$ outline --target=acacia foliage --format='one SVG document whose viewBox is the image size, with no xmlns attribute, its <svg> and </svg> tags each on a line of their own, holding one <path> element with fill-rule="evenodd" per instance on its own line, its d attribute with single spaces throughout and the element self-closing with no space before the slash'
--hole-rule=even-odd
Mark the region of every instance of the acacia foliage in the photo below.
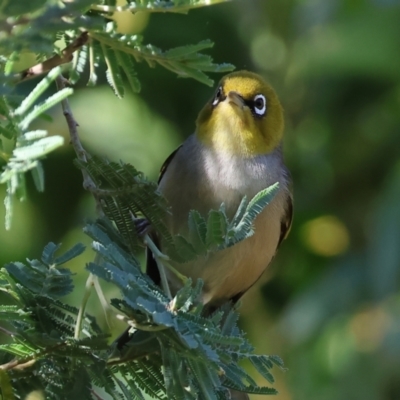
<svg viewBox="0 0 400 400">
<path fill-rule="evenodd" d="M 146 218 L 166 245 L 168 256 L 156 254 L 160 268 L 169 268 L 169 261 L 182 262 L 226 248 L 253 235 L 253 220 L 271 200 L 277 189 L 277 184 L 262 191 L 252 199 L 243 199 L 235 215 L 228 219 L 223 206 L 204 217 L 194 210 L 188 216 L 188 237 L 172 236 L 165 227 L 164 216 L 170 211 L 154 185 L 130 164 L 112 162 L 87 154 L 76 161 L 101 208 L 101 218 L 85 226 L 84 230 L 92 239 L 92 246 L 98 256 L 85 267 L 90 273 L 117 286 L 122 296 L 110 301 L 136 333 L 123 350 L 110 343 L 93 318 L 65 302 L 64 297 L 75 290 L 71 272 L 65 265 L 84 251 L 84 246 L 77 244 L 64 254 L 58 255 L 59 246 L 49 242 L 39 259 L 8 263 L 0 270 L 0 288 L 8 297 L 7 304 L 0 304 L 0 319 L 11 342 L 0 345 L 0 383 L 3 396 L 8 399 L 23 398 L 33 390 L 41 390 L 45 399 L 94 399 L 104 395 L 116 399 L 144 399 L 145 394 L 161 399 L 225 399 L 229 388 L 258 394 L 276 394 L 275 388 L 259 387 L 239 363 L 244 359 L 248 360 L 269 383 L 274 382 L 270 371 L 274 364 L 283 367 L 280 357 L 254 355 L 252 347 L 237 325 L 237 312 L 226 305 L 207 318 L 202 314 L 203 306 L 199 300 L 202 284 L 183 277 L 182 288 L 172 299 L 143 273 L 136 252 L 146 244 L 137 231 L 137 218 Z M 39 117 L 46 118 L 45 111 L 74 94 L 72 87 L 64 87 L 49 95 L 53 82 L 64 72 L 70 85 L 82 78 L 84 69 L 89 70 L 87 84 L 95 86 L 102 64 L 106 66 L 107 80 L 117 96 L 122 97 L 128 84 L 134 92 L 141 90 L 134 63 L 145 61 L 151 66 L 160 65 L 183 77 L 190 77 L 210 85 L 209 72 L 224 72 L 233 69 L 230 64 L 214 64 L 211 58 L 200 52 L 212 46 L 209 40 L 165 51 L 144 42 L 140 35 L 119 35 L 107 16 L 119 8 L 114 1 L 59 1 L 51 0 L 9 1 L 0 4 L 0 114 L 0 149 L 1 161 L 0 183 L 6 185 L 6 227 L 10 227 L 13 215 L 13 201 L 26 199 L 25 181 L 27 172 L 32 174 L 37 190 L 44 191 L 44 172 L 41 159 L 64 143 L 61 135 L 48 137 L 46 131 L 30 129 L 31 123 Z M 135 12 L 142 9 L 151 12 L 184 12 L 199 6 L 222 1 L 187 0 L 173 1 L 146 0 L 129 2 L 122 8 Z M 20 98 L 15 88 L 20 82 L 40 74 L 44 76 L 26 98 Z M 37 64 L 24 71 L 15 71 L 15 64 L 23 50 L 35 54 Z"/>
</svg>

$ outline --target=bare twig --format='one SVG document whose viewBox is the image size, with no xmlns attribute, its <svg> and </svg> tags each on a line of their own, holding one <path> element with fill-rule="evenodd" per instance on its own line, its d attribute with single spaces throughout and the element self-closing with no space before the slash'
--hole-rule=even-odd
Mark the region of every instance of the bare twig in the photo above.
<svg viewBox="0 0 400 400">
<path fill-rule="evenodd" d="M 68 342 L 62 342 L 48 348 L 43 349 L 43 350 L 32 355 L 24 358 L 11 360 L 10 362 L 0 365 L 0 370 L 22 370 L 26 368 L 30 367 L 39 359 L 55 351 L 60 349 L 60 348 L 69 346 Z"/>
<path fill-rule="evenodd" d="M 57 54 L 50 58 L 38 64 L 23 71 L 18 74 L 18 81 L 20 82 L 29 79 L 47 72 L 57 66 L 67 63 L 71 61 L 73 57 L 73 53 L 78 50 L 87 43 L 89 37 L 87 31 L 81 33 L 72 43 L 67 46 L 62 50 L 61 55 Z"/>
<path fill-rule="evenodd" d="M 94 397 L 99 400 L 103 400 L 103 398 L 98 395 L 92 388 L 91 391 L 91 392 Z"/>
<path fill-rule="evenodd" d="M 126 322 L 131 327 L 139 330 L 151 332 L 155 332 L 164 330 L 169 329 L 169 327 L 162 325 L 141 324 L 136 321 L 135 320 L 123 315 L 119 314 L 115 317 L 119 320 Z"/>
<path fill-rule="evenodd" d="M 3 327 L 0 326 L 0 331 L 7 335 L 14 337 L 12 336 L 16 335 L 12 332 L 8 330 Z"/>
<path fill-rule="evenodd" d="M 144 240 L 145 243 L 151 251 L 155 259 L 158 269 L 160 275 L 161 283 L 162 288 L 170 300 L 171 298 L 172 300 L 172 295 L 169 287 L 168 280 L 166 274 L 165 268 L 162 262 L 161 263 L 161 258 L 165 258 L 168 259 L 168 257 L 162 254 L 148 235 L 145 235 Z"/>
<path fill-rule="evenodd" d="M 88 156 L 80 141 L 77 129 L 78 125 L 79 126 L 75 119 L 73 115 L 67 99 L 64 99 L 61 103 L 64 115 L 66 119 L 71 139 L 71 143 L 76 153 L 79 160 L 85 162 L 87 161 Z M 59 91 L 66 87 L 66 81 L 61 74 L 56 80 L 57 87 Z M 83 172 L 84 176 L 84 180 L 89 179 L 91 177 L 85 176 L 85 172 Z"/>
<path fill-rule="evenodd" d="M 121 357 L 109 359 L 106 364 L 110 367 L 116 365 L 125 364 L 130 362 L 131 361 L 139 360 L 147 357 L 157 352 L 152 352 L 150 353 L 146 353 L 129 357 Z"/>
<path fill-rule="evenodd" d="M 79 160 L 83 162 L 86 162 L 90 156 L 83 147 L 79 137 L 77 127 L 79 126 L 72 113 L 68 100 L 64 99 L 61 103 L 64 115 L 66 119 L 71 139 L 71 143 L 76 153 Z M 105 314 L 106 313 L 104 301 L 104 295 L 100 287 L 96 281 L 98 278 L 91 274 L 90 274 L 87 280 L 83 297 L 79 310 L 75 327 L 74 338 L 79 339 L 83 319 L 88 299 L 90 295 L 92 287 L 94 286 L 104 309 Z M 97 187 L 85 169 L 82 169 L 83 181 L 83 186 L 85 189 L 89 188 L 93 188 Z M 99 215 L 104 215 L 102 209 L 101 201 L 99 197 L 96 193 L 92 192 L 92 194 L 96 202 L 96 208 Z M 58 90 L 64 89 L 67 81 L 61 74 L 56 80 Z"/>
</svg>

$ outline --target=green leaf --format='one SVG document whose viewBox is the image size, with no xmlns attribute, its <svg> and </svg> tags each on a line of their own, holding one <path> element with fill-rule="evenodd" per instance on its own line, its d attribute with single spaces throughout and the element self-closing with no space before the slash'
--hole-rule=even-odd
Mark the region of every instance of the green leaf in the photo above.
<svg viewBox="0 0 400 400">
<path fill-rule="evenodd" d="M 192 54 L 196 53 L 205 49 L 211 48 L 215 45 L 212 41 L 208 40 L 205 40 L 198 43 L 198 44 L 182 46 L 168 50 L 165 53 L 166 58 L 170 58 L 171 59 L 175 58 L 180 59 L 191 54 Z"/>
<path fill-rule="evenodd" d="M 201 360 L 187 359 L 188 363 L 192 372 L 196 378 L 196 380 L 199 384 L 201 393 L 203 397 L 212 400 L 218 400 L 218 396 L 217 398 L 214 387 L 220 385 L 219 379 L 214 369 L 210 368 L 213 364 L 209 363 L 208 369 Z"/>
<path fill-rule="evenodd" d="M 8 139 L 13 139 L 11 138 L 15 137 L 15 132 L 11 129 L 5 126 L 0 124 L 0 134 L 4 136 L 4 137 Z"/>
<path fill-rule="evenodd" d="M 32 350 L 28 347 L 22 344 L 10 343 L 11 344 L 0 345 L 0 351 L 4 351 L 19 357 L 28 357 L 32 355 Z"/>
<path fill-rule="evenodd" d="M 87 85 L 90 86 L 95 86 L 97 82 L 98 77 L 96 71 L 100 64 L 100 59 L 101 61 L 102 55 L 101 46 L 96 42 L 92 41 L 89 46 L 89 76 Z"/>
<path fill-rule="evenodd" d="M 5 265 L 6 270 L 12 277 L 16 281 L 23 285 L 27 289 L 34 293 L 42 295 L 46 295 L 52 298 L 58 298 L 68 294 L 73 290 L 72 273 L 68 269 L 58 268 L 50 264 L 46 265 L 37 260 L 28 260 L 28 265 L 18 262 L 9 263 Z"/>
<path fill-rule="evenodd" d="M 45 246 L 42 255 L 42 260 L 45 264 L 50 265 L 61 265 L 77 257 L 84 252 L 85 248 L 84 244 L 78 243 L 68 250 L 62 255 L 58 257 L 55 257 L 55 254 L 61 246 L 61 244 L 57 245 L 51 242 Z"/>
<path fill-rule="evenodd" d="M 224 243 L 224 238 L 226 234 L 227 224 L 226 216 L 223 212 L 215 210 L 210 210 L 207 221 L 207 230 L 206 243 L 208 248 L 216 247 Z"/>
<path fill-rule="evenodd" d="M 131 57 L 133 56 L 137 62 L 145 60 L 151 68 L 158 64 L 182 77 L 190 77 L 210 86 L 214 83 L 204 72 L 224 72 L 234 70 L 233 66 L 229 64 L 214 64 L 211 57 L 198 53 L 199 50 L 212 47 L 213 43 L 209 41 L 204 41 L 194 45 L 184 46 L 163 52 L 162 50 L 152 45 L 142 45 L 140 36 L 136 35 L 126 35 L 108 34 L 101 32 L 91 33 L 92 38 L 100 43 L 104 53 L 104 49 L 110 48 L 117 52 L 123 53 Z M 118 65 L 114 65 L 113 73 L 110 73 L 110 83 L 118 95 L 119 93 L 118 86 L 120 82 L 120 77 L 116 74 Z M 107 66 L 111 63 L 107 61 L 108 54 L 105 54 Z M 130 71 L 127 75 L 131 75 Z"/>
<path fill-rule="evenodd" d="M 188 221 L 189 233 L 190 241 L 196 250 L 197 253 L 200 254 L 206 251 L 207 247 L 206 245 L 207 241 L 207 225 L 205 220 L 198 211 L 192 209 L 189 213 Z"/>
<path fill-rule="evenodd" d="M 235 214 L 232 220 L 232 225 L 236 225 L 239 224 L 246 212 L 247 204 L 247 196 L 244 196 L 241 201 Z"/>
<path fill-rule="evenodd" d="M 120 232 L 132 250 L 139 250 L 143 245 L 142 239 L 139 235 L 134 221 L 131 216 L 141 214 L 150 222 L 153 228 L 166 245 L 173 247 L 174 242 L 165 222 L 165 217 L 167 213 L 167 209 L 166 200 L 158 193 L 156 183 L 150 182 L 132 166 L 128 164 L 108 162 L 97 157 L 93 157 L 85 163 L 77 162 L 78 166 L 86 171 L 91 176 L 97 187 L 103 187 L 104 193 L 98 197 L 104 202 L 103 211 L 110 220 L 115 222 Z"/>
<path fill-rule="evenodd" d="M 45 247 L 42 253 L 42 261 L 48 265 L 50 265 L 54 263 L 54 259 L 55 253 L 61 246 L 61 244 L 56 244 L 52 242 L 49 242 Z"/>
<path fill-rule="evenodd" d="M 57 265 L 61 265 L 77 257 L 85 251 L 86 247 L 81 243 L 77 243 L 70 249 L 60 256 L 55 258 L 54 263 Z"/>
<path fill-rule="evenodd" d="M 45 185 L 44 170 L 41 162 L 39 161 L 38 161 L 35 168 L 32 169 L 31 172 L 34 182 L 36 188 L 38 192 L 43 192 L 44 190 Z"/>
<path fill-rule="evenodd" d="M 186 240 L 186 238 L 180 235 L 176 235 L 174 238 L 174 243 L 175 251 L 176 255 L 172 256 L 175 259 L 180 262 L 186 262 L 196 258 L 197 254 L 196 250 L 194 248 L 191 243 Z"/>
<path fill-rule="evenodd" d="M 83 47 L 74 53 L 73 58 L 72 68 L 69 76 L 69 80 L 72 84 L 76 84 L 78 81 L 82 73 L 83 73 L 88 60 L 88 46 L 83 46 Z"/>
<path fill-rule="evenodd" d="M 50 71 L 46 77 L 39 82 L 36 86 L 22 102 L 19 107 L 15 110 L 14 114 L 22 116 L 26 114 L 27 112 L 44 92 L 48 89 L 53 81 L 60 75 L 61 71 L 61 67 L 56 67 Z"/>
<path fill-rule="evenodd" d="M 63 145 L 65 139 L 61 136 L 52 136 L 37 140 L 36 140 L 31 143 L 21 147 L 17 147 L 13 152 L 13 156 L 16 159 L 25 160 L 41 158 L 55 149 Z"/>
<path fill-rule="evenodd" d="M 284 364 L 282 359 L 278 356 L 276 355 L 272 355 L 267 357 L 276 365 L 280 368 L 284 370 L 285 370 Z"/>
<path fill-rule="evenodd" d="M 273 364 L 269 361 L 267 357 L 261 356 L 250 356 L 249 359 L 250 361 L 257 370 L 268 382 L 273 383 L 274 383 L 274 379 L 270 371 L 269 370 L 272 366 Z"/>
<path fill-rule="evenodd" d="M 27 115 L 23 119 L 19 124 L 19 127 L 23 130 L 27 129 L 31 122 L 46 111 L 62 101 L 73 93 L 73 88 L 64 88 L 46 99 L 45 101 L 38 105 L 34 107 L 32 111 Z"/>
<path fill-rule="evenodd" d="M 133 67 L 133 62 L 132 57 L 120 51 L 116 52 L 117 59 L 127 78 L 133 93 L 137 93 L 140 92 L 141 86 L 139 81 L 137 78 L 136 73 Z"/>
<path fill-rule="evenodd" d="M 130 368 L 126 366 L 122 365 L 117 369 L 119 373 L 124 379 L 127 384 L 129 389 L 126 393 L 124 391 L 126 397 L 128 398 L 144 400 L 145 399 L 143 395 L 135 382 L 136 381 L 140 379 L 140 374 L 138 377 L 135 372 L 136 372 L 134 368 Z M 134 379 L 129 379 L 130 374 Z"/>
<path fill-rule="evenodd" d="M 12 305 L 0 305 L 0 320 L 12 320 L 10 321 L 29 319 L 31 315 L 32 314 L 23 310 L 18 306 Z"/>
<path fill-rule="evenodd" d="M 116 53 L 113 48 L 108 48 L 105 44 L 101 43 L 101 47 L 103 52 L 107 67 L 106 76 L 108 82 L 114 91 L 114 92 L 118 98 L 122 98 L 124 94 L 124 84 L 120 72 L 117 58 Z"/>
<path fill-rule="evenodd" d="M 230 246 L 253 235 L 254 231 L 252 226 L 255 219 L 272 200 L 279 189 L 279 183 L 275 183 L 267 188 L 260 191 L 254 196 L 247 206 L 244 215 L 243 212 L 243 205 L 242 202 L 233 220 L 229 226 L 229 240 L 227 245 Z M 239 221 L 240 214 L 242 216 Z"/>
<path fill-rule="evenodd" d="M 246 211 L 253 219 L 264 209 L 266 205 L 270 203 L 279 189 L 279 184 L 278 182 L 274 184 L 256 194 L 249 203 Z"/>
</svg>

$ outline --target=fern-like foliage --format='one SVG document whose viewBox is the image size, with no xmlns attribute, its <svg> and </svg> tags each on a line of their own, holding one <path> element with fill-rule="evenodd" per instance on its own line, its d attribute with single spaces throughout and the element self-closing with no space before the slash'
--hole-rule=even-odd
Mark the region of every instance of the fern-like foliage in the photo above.
<svg viewBox="0 0 400 400">
<path fill-rule="evenodd" d="M 94 156 L 85 163 L 77 161 L 77 165 L 88 173 L 99 190 L 95 194 L 101 199 L 102 205 L 102 209 L 109 219 L 115 223 L 126 244 L 131 251 L 136 252 L 139 248 L 143 246 L 142 240 L 138 233 L 133 217 L 144 217 L 148 219 L 167 242 L 172 245 L 173 240 L 164 222 L 163 223 L 167 210 L 167 205 L 165 200 L 157 191 L 157 187 L 156 183 L 148 181 L 143 174 L 135 169 L 132 165 L 121 163 L 110 162 L 104 159 Z"/>
<path fill-rule="evenodd" d="M 121 295 L 110 302 L 131 328 L 131 335 L 125 347 L 109 342 L 93 318 L 65 302 L 64 297 L 74 290 L 72 272 L 64 265 L 84 252 L 84 246 L 78 245 L 58 256 L 59 246 L 52 243 L 46 246 L 40 259 L 9 263 L 0 270 L 0 289 L 10 300 L 0 306 L 2 332 L 8 334 L 11 342 L 0 345 L 0 382 L 2 397 L 9 399 L 24 399 L 33 390 L 42 390 L 44 398 L 52 400 L 101 398 L 101 391 L 113 399 L 144 399 L 146 395 L 156 399 L 226 399 L 230 389 L 261 394 L 275 394 L 276 389 L 260 386 L 241 366 L 241 360 L 248 360 L 268 382 L 273 383 L 272 365 L 283 366 L 279 357 L 254 355 L 252 347 L 237 326 L 237 314 L 228 304 L 206 318 L 201 301 L 202 282 L 187 279 L 172 299 L 143 272 L 137 254 L 144 243 L 143 235 L 138 233 L 138 221 L 147 221 L 162 243 L 166 254 L 157 254 L 168 267 L 230 247 L 252 235 L 254 219 L 270 202 L 279 186 L 275 185 L 260 192 L 252 199 L 243 199 L 235 215 L 229 219 L 223 206 L 204 215 L 194 210 L 189 213 L 187 235 L 172 235 L 167 228 L 168 206 L 156 187 L 131 165 L 111 162 L 87 154 L 87 161 L 79 160 L 78 165 L 90 179 L 85 181 L 101 207 L 105 217 L 85 226 L 85 231 L 92 239 L 92 246 L 98 256 L 85 267 L 89 272 L 119 288 Z M 123 97 L 127 82 L 135 93 L 141 88 L 135 70 L 135 63 L 145 61 L 150 67 L 161 66 L 182 77 L 190 77 L 210 86 L 212 82 L 206 73 L 231 71 L 230 64 L 214 64 L 211 57 L 202 53 L 214 45 L 209 40 L 165 51 L 146 43 L 140 35 L 118 35 L 115 24 L 109 22 L 110 13 L 120 10 L 158 12 L 186 12 L 194 8 L 227 0 L 128 0 L 125 6 L 118 6 L 115 0 L 84 0 L 66 1 L 40 0 L 20 1 L 6 0 L 0 3 L 0 115 L 0 183 L 7 185 L 6 208 L 6 227 L 11 224 L 13 198 L 24 199 L 26 172 L 32 173 L 37 189 L 44 190 L 44 177 L 41 159 L 63 143 L 60 136 L 47 137 L 44 130 L 29 130 L 31 122 L 72 93 L 71 87 L 43 97 L 64 66 L 71 84 L 76 83 L 88 68 L 88 85 L 95 85 L 104 63 L 108 82 L 117 96 Z M 22 99 L 15 95 L 14 88 L 21 81 L 42 74 L 46 75 L 28 96 Z M 35 53 L 37 64 L 24 71 L 15 71 L 15 64 L 22 50 Z"/>
<path fill-rule="evenodd" d="M 112 2 L 82 0 L 59 2 L 48 0 L 37 0 L 29 2 L 17 1 L 4 1 L 0 7 L 0 14 L 4 20 L 0 27 L 3 31 L 0 43 L 4 56 L 0 73 L 0 81 L 3 85 L 4 93 L 20 80 L 38 73 L 47 71 L 52 67 L 72 61 L 69 66 L 71 82 L 75 84 L 88 64 L 90 71 L 88 84 L 93 85 L 97 80 L 97 71 L 101 61 L 107 65 L 107 80 L 117 96 L 122 97 L 124 92 L 123 76 L 125 76 L 132 90 L 136 92 L 140 90 L 140 84 L 134 69 L 135 62 L 146 61 L 151 67 L 158 65 L 167 68 L 181 77 L 191 77 L 211 86 L 213 82 L 205 73 L 212 72 L 224 72 L 232 70 L 233 66 L 229 64 L 214 64 L 211 57 L 200 52 L 213 46 L 211 41 L 206 40 L 196 45 L 189 45 L 164 51 L 151 44 L 144 44 L 141 35 L 123 35 L 117 34 L 116 24 L 105 18 L 109 13 L 121 9 Z M 139 11 L 154 12 L 158 11 L 181 12 L 194 8 L 221 2 L 221 0 L 196 0 L 162 1 L 129 1 L 124 9 L 134 12 Z M 14 64 L 22 50 L 28 50 L 35 54 L 42 66 L 35 71 L 29 70 L 15 75 Z M 90 39 L 78 44 L 74 42 L 86 31 Z"/>
<path fill-rule="evenodd" d="M 134 71 L 134 62 L 146 61 L 151 68 L 159 65 L 175 73 L 180 77 L 190 77 L 210 86 L 214 83 L 204 72 L 227 72 L 232 70 L 233 66 L 229 64 L 214 64 L 211 57 L 198 52 L 213 47 L 213 42 L 206 40 L 195 45 L 184 46 L 165 51 L 162 50 L 153 45 L 143 45 L 143 38 L 139 35 L 122 35 L 114 33 L 114 23 L 108 23 L 104 32 L 91 32 L 90 35 L 93 40 L 91 44 L 93 55 L 97 52 L 96 47 L 99 46 L 102 52 L 107 65 L 107 80 L 117 96 L 123 97 L 123 90 L 122 71 L 128 79 L 132 90 L 136 92 L 140 89 L 139 82 Z"/>
<path fill-rule="evenodd" d="M 70 398 L 79 394 L 79 398 L 89 398 L 99 387 L 114 399 L 144 398 L 144 392 L 156 399 L 194 399 L 198 398 L 227 399 L 229 389 L 261 394 L 275 394 L 276 390 L 269 387 L 259 387 L 254 380 L 240 365 L 241 360 L 249 360 L 260 374 L 269 382 L 273 382 L 271 370 L 274 364 L 282 368 L 282 361 L 277 357 L 254 355 L 252 347 L 237 326 L 237 314 L 228 304 L 208 317 L 204 316 L 201 300 L 202 280 L 193 283 L 189 278 L 172 299 L 143 272 L 136 252 L 141 240 L 138 235 L 132 239 L 135 228 L 133 214 L 152 217 L 159 235 L 166 229 L 162 218 L 168 211 L 164 200 L 157 192 L 154 184 L 149 182 L 131 166 L 109 162 L 93 157 L 86 163 L 80 163 L 100 188 L 94 193 L 99 196 L 107 217 L 87 225 L 84 230 L 93 240 L 93 249 L 99 254 L 95 261 L 86 265 L 88 271 L 119 288 L 122 297 L 113 299 L 111 303 L 132 327 L 131 338 L 123 348 L 107 344 L 104 335 L 90 316 L 85 316 L 82 331 L 87 337 L 77 340 L 75 330 L 78 310 L 62 302 L 62 298 L 73 290 L 72 273 L 62 265 L 83 252 L 83 245 L 77 245 L 62 255 L 55 255 L 60 246 L 51 243 L 46 246 L 40 260 L 28 260 L 27 264 L 16 262 L 7 264 L 0 274 L 1 287 L 13 300 L 15 304 L 0 307 L 0 319 L 12 325 L 14 342 L 0 346 L 10 390 L 19 398 L 34 389 L 42 389 L 48 399 Z M 222 209 L 210 212 L 207 221 L 195 211 L 191 212 L 192 237 L 200 238 L 201 246 L 192 245 L 195 255 L 223 249 L 252 234 L 252 221 L 271 198 L 274 188 L 258 193 L 249 203 L 244 199 L 231 222 Z M 170 235 L 172 249 L 179 253 L 182 239 Z M 27 370 L 25 375 L 20 374 L 20 368 Z"/>
<path fill-rule="evenodd" d="M 267 387 L 258 387 L 256 383 L 240 365 L 241 360 L 250 359 L 255 368 L 270 382 L 274 382 L 270 370 L 275 363 L 282 368 L 282 362 L 278 357 L 258 356 L 253 354 L 253 349 L 237 326 L 237 314 L 227 305 L 208 318 L 202 316 L 203 307 L 199 300 L 202 287 L 201 280 L 193 286 L 189 279 L 172 300 L 168 299 L 163 291 L 141 272 L 140 266 L 134 255 L 124 250 L 124 242 L 116 243 L 112 225 L 101 221 L 86 226 L 85 231 L 93 238 L 93 247 L 100 256 L 101 263 L 89 263 L 86 268 L 94 274 L 119 287 L 123 298 L 112 300 L 112 304 L 129 317 L 134 333 L 131 340 L 126 348 L 115 351 L 109 363 L 112 367 L 112 371 L 122 380 L 120 388 L 133 385 L 157 398 L 180 399 L 210 398 L 214 399 L 226 398 L 227 388 L 259 394 L 274 394 L 277 390 Z M 144 369 L 149 369 L 150 374 L 145 374 Z"/>
<path fill-rule="evenodd" d="M 28 129 L 32 121 L 43 114 L 50 108 L 72 94 L 72 88 L 66 88 L 48 97 L 43 101 L 35 105 L 38 99 L 49 87 L 60 72 L 60 68 L 55 68 L 41 81 L 25 99 L 6 96 L 0 97 L 0 113 L 5 117 L 0 123 L 0 150 L 2 169 L 0 173 L 0 184 L 7 184 L 7 195 L 5 200 L 6 210 L 6 228 L 10 228 L 11 222 L 13 201 L 16 195 L 20 200 L 25 199 L 25 175 L 28 170 L 32 174 L 37 190 L 44 191 L 44 175 L 41 160 L 50 152 L 62 145 L 64 141 L 61 136 L 55 136 L 47 137 L 47 132 L 43 130 L 36 130 L 32 131 Z M 2 147 L 2 139 L 14 142 L 15 146 L 9 155 Z"/>
<path fill-rule="evenodd" d="M 47 98 L 44 102 L 37 104 L 39 98 L 61 71 L 59 65 L 65 65 L 71 84 L 75 84 L 87 67 L 89 71 L 87 84 L 91 86 L 95 85 L 105 63 L 107 81 L 118 97 L 123 97 L 127 82 L 134 93 L 140 91 L 140 82 L 135 71 L 135 63 L 145 61 L 152 67 L 156 65 L 169 69 L 180 77 L 190 77 L 208 85 L 214 83 L 206 74 L 210 72 L 224 72 L 232 70 L 233 66 L 229 64 L 215 64 L 210 56 L 200 53 L 214 45 L 208 39 L 195 45 L 188 45 L 165 51 L 151 44 L 144 44 L 142 36 L 118 34 L 116 24 L 108 19 L 109 14 L 119 9 L 113 1 L 94 1 L 88 0 L 62 1 L 45 0 L 17 1 L 6 0 L 0 3 L 0 45 L 2 52 L 0 56 L 0 112 L 6 119 L 0 123 L 0 183 L 7 184 L 6 209 L 6 227 L 10 229 L 14 198 L 25 199 L 25 172 L 31 171 L 37 188 L 42 191 L 44 187 L 44 172 L 39 159 L 62 144 L 62 137 L 56 136 L 47 139 L 45 131 L 28 132 L 27 128 L 34 119 L 72 93 L 72 88 L 66 88 Z M 196 0 L 160 1 L 148 0 L 144 1 L 129 1 L 124 9 L 134 12 L 146 10 L 150 12 L 164 11 L 173 12 L 184 12 L 194 8 L 220 2 L 222 0 Z M 45 73 L 49 73 L 23 102 L 15 98 L 13 91 L 16 85 L 23 80 Z M 19 60 L 19 54 L 28 51 L 36 55 L 37 64 L 24 71 L 15 71 L 15 62 Z M 7 147 L 3 145 L 3 141 L 7 141 Z"/>
<path fill-rule="evenodd" d="M 73 290 L 72 274 L 69 269 L 60 266 L 84 252 L 84 246 L 78 244 L 61 256 L 54 255 L 60 246 L 50 243 L 45 248 L 40 260 L 28 260 L 27 264 L 16 262 L 7 264 L 0 272 L 1 290 L 9 295 L 14 305 L 0 306 L 0 320 L 6 321 L 12 330 L 13 342 L 1 345 L 0 350 L 3 372 L 7 375 L 8 389 L 13 398 L 23 398 L 34 389 L 42 389 L 48 399 L 64 399 L 74 395 L 78 398 L 90 399 L 91 381 L 88 370 L 99 371 L 100 365 L 105 365 L 107 356 L 107 339 L 91 316 L 85 317 L 83 331 L 87 336 L 80 340 L 74 340 L 74 330 L 78 309 L 62 302 L 62 298 Z"/>
</svg>

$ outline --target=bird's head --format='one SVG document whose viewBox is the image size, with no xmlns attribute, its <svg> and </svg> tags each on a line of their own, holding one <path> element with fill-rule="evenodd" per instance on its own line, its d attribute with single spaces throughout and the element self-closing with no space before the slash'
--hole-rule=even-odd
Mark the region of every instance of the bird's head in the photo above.
<svg viewBox="0 0 400 400">
<path fill-rule="evenodd" d="M 258 75 L 247 71 L 239 71 L 227 75 L 221 80 L 213 97 L 202 109 L 197 120 L 197 135 L 200 141 L 218 151 L 223 151 L 247 157 L 271 153 L 280 143 L 282 138 L 284 125 L 283 112 L 280 102 L 273 88 Z"/>
</svg>

